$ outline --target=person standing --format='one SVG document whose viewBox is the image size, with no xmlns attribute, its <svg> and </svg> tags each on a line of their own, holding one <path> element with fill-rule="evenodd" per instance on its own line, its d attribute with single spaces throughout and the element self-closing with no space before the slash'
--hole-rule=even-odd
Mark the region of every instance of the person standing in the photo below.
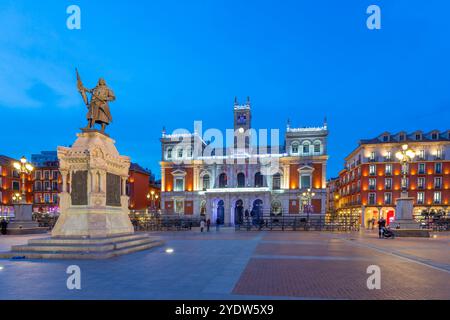
<svg viewBox="0 0 450 320">
<path fill-rule="evenodd" d="M 8 234 L 7 233 L 7 228 L 8 222 L 4 219 L 2 219 L 2 221 L 0 223 L 1 234 L 4 235 Z"/>
<path fill-rule="evenodd" d="M 210 230 L 210 227 L 211 221 L 208 217 L 206 224 L 207 226 L 207 232 L 211 231 Z"/>
<path fill-rule="evenodd" d="M 201 220 L 200 224 L 200 228 L 201 232 L 203 232 L 205 225 L 205 221 L 203 220 Z"/>
<path fill-rule="evenodd" d="M 383 236 L 384 229 L 386 225 L 386 220 L 382 217 L 381 217 L 378 222 L 379 234 L 379 238 L 382 238 Z"/>
<path fill-rule="evenodd" d="M 217 218 L 216 221 L 216 231 L 219 231 L 220 226 L 220 222 L 221 222 L 219 218 Z"/>
</svg>

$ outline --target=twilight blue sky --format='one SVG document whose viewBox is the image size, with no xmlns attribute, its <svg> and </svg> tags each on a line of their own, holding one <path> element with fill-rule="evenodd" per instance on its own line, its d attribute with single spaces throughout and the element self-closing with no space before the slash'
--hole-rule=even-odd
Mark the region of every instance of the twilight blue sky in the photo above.
<svg viewBox="0 0 450 320">
<path fill-rule="evenodd" d="M 120 152 L 159 174 L 160 145 L 159 140 L 163 124 L 170 131 L 179 128 L 193 129 L 193 120 L 203 120 L 203 128 L 232 128 L 232 107 L 234 95 L 244 102 L 246 95 L 251 97 L 253 108 L 253 127 L 261 128 L 284 128 L 289 117 L 293 126 L 321 125 L 326 114 L 329 124 L 329 177 L 335 176 L 342 167 L 344 157 L 355 148 L 359 139 L 373 137 L 385 131 L 449 129 L 450 111 L 450 2 L 446 0 L 343 0 L 339 1 L 215 0 L 154 0 L 150 1 L 62 0 L 1 0 L 0 5 L 0 113 L 2 126 L 0 144 L 0 153 L 16 157 L 71 144 L 79 128 L 85 125 L 85 107 L 76 89 L 74 69 L 78 67 L 85 85 L 92 88 L 101 75 L 116 93 L 117 101 L 111 105 L 114 122 L 108 129 Z M 374 32 L 366 28 L 366 8 L 371 4 L 380 5 L 382 12 L 382 29 Z M 82 12 L 82 30 L 66 29 L 66 7 L 72 4 L 80 5 Z"/>
</svg>

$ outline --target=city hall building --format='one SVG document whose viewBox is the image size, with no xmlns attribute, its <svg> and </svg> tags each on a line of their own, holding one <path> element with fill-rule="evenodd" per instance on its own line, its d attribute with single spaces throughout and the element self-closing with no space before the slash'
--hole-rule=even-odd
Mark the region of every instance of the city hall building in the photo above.
<svg viewBox="0 0 450 320">
<path fill-rule="evenodd" d="M 199 131 L 168 134 L 163 130 L 161 141 L 162 158 L 161 164 L 161 202 L 162 214 L 172 214 L 192 216 L 202 216 L 227 225 L 243 222 L 244 215 L 298 215 L 307 213 L 312 216 L 325 213 L 326 190 L 327 142 L 328 131 L 326 121 L 322 127 L 298 128 L 291 128 L 288 122 L 283 141 L 273 144 L 254 143 L 256 132 L 251 126 L 252 114 L 249 98 L 245 104 L 239 104 L 236 99 L 233 110 L 234 124 L 231 135 L 232 145 L 222 146 L 204 140 L 204 136 Z M 306 198 L 303 193 L 309 189 L 311 197 Z M 278 133 L 281 141 L 283 133 Z"/>
</svg>

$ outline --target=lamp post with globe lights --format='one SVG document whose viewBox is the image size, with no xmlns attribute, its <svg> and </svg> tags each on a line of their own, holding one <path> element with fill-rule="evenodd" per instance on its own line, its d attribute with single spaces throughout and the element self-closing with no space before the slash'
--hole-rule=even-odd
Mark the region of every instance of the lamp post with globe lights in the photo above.
<svg viewBox="0 0 450 320">
<path fill-rule="evenodd" d="M 46 232 L 46 228 L 39 228 L 38 222 L 33 221 L 32 214 L 32 203 L 28 203 L 26 197 L 27 189 L 26 184 L 27 176 L 31 174 L 35 170 L 31 163 L 30 164 L 24 156 L 19 161 L 11 163 L 21 178 L 21 192 L 13 195 L 12 199 L 14 203 L 14 221 L 11 222 L 8 228 L 8 232 L 11 234 L 21 234 L 42 233 Z"/>
<path fill-rule="evenodd" d="M 402 180 L 401 184 L 402 190 L 401 197 L 406 197 L 408 196 L 408 192 L 407 179 L 408 169 L 409 163 L 411 163 L 415 156 L 415 152 L 411 149 L 409 147 L 407 144 L 403 144 L 405 145 L 402 145 L 401 150 L 396 153 L 396 158 L 400 161 L 402 173 Z"/>
<path fill-rule="evenodd" d="M 27 160 L 24 156 L 20 159 L 20 162 L 13 162 L 13 166 L 16 171 L 18 172 L 21 177 L 22 183 L 21 192 L 21 196 L 19 200 L 20 203 L 25 203 L 26 205 L 26 176 L 32 173 L 34 169 L 34 167 Z"/>
<path fill-rule="evenodd" d="M 311 200 L 315 195 L 315 193 L 310 190 L 312 189 L 308 188 L 306 191 L 301 194 L 303 214 L 304 213 L 306 208 L 307 217 L 307 221 L 309 221 L 309 216 L 311 209 Z"/>
</svg>

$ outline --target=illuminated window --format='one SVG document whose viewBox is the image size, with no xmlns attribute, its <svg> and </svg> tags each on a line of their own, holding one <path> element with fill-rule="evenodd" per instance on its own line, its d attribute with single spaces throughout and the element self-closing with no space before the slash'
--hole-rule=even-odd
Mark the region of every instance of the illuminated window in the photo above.
<svg viewBox="0 0 450 320">
<path fill-rule="evenodd" d="M 425 193 L 423 192 L 418 192 L 417 195 L 417 204 L 424 204 L 425 200 Z"/>
<path fill-rule="evenodd" d="M 440 189 L 442 186 L 442 178 L 440 177 L 435 177 L 434 180 L 434 188 L 436 189 Z"/>
<path fill-rule="evenodd" d="M 302 189 L 306 189 L 311 188 L 311 175 L 307 174 L 302 174 L 300 178 L 300 188 Z"/>
<path fill-rule="evenodd" d="M 385 189 L 387 190 L 391 190 L 392 188 L 392 178 L 386 178 L 385 181 Z"/>
<path fill-rule="evenodd" d="M 441 192 L 439 191 L 435 191 L 437 192 L 434 192 L 433 198 L 434 204 L 440 204 L 441 202 Z"/>
<path fill-rule="evenodd" d="M 385 193 L 384 196 L 384 202 L 386 205 L 390 205 L 392 202 L 392 193 L 388 192 L 389 193 Z"/>
<path fill-rule="evenodd" d="M 371 175 L 375 175 L 376 173 L 376 165 L 370 165 L 369 168 L 369 174 Z"/>
<path fill-rule="evenodd" d="M 385 169 L 385 175 L 391 175 L 392 173 L 392 164 L 386 164 Z"/>
<path fill-rule="evenodd" d="M 210 179 L 209 175 L 204 175 L 202 179 L 203 186 L 203 190 L 206 190 L 210 188 Z"/>
<path fill-rule="evenodd" d="M 419 177 L 417 181 L 417 185 L 419 189 L 424 189 L 425 185 L 425 178 L 423 177 Z"/>
<path fill-rule="evenodd" d="M 376 179 L 374 178 L 370 178 L 369 181 L 369 190 L 375 190 L 376 186 Z"/>
</svg>

